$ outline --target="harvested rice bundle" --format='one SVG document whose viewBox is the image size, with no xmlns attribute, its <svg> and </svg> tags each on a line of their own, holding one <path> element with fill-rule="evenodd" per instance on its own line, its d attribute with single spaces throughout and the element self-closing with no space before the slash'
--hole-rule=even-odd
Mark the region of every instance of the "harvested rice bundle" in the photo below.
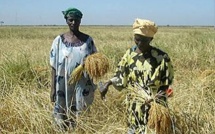
<svg viewBox="0 0 215 134">
<path fill-rule="evenodd" d="M 81 76 L 83 72 L 83 71 L 87 71 L 87 72 L 91 78 L 98 78 L 104 76 L 104 74 L 106 74 L 109 68 L 109 63 L 108 59 L 104 54 L 100 53 L 96 53 L 89 55 L 85 60 L 85 65 L 80 65 L 76 68 L 74 70 L 71 74 L 69 81 L 69 85 L 70 84 L 77 82 L 79 79 L 80 81 Z"/>
<path fill-rule="evenodd" d="M 108 59 L 104 54 L 100 53 L 95 53 L 91 55 L 86 58 L 85 63 L 85 69 L 92 79 L 93 78 L 98 78 L 104 76 L 104 74 L 106 74 L 109 68 L 109 63 Z"/>
<path fill-rule="evenodd" d="M 84 69 L 83 65 L 79 65 L 79 66 L 75 68 L 71 74 L 69 81 L 68 80 L 69 84 L 71 84 L 77 82 L 79 80 L 80 80 L 82 74 Z"/>
<path fill-rule="evenodd" d="M 150 103 L 151 107 L 149 111 L 149 115 L 148 122 L 147 124 L 150 129 L 154 129 L 155 130 L 157 134 L 171 134 L 171 129 L 172 123 L 170 114 L 168 108 L 167 108 L 160 104 L 155 102 L 156 101 L 154 101 Z"/>
<path fill-rule="evenodd" d="M 169 109 L 160 104 L 155 101 L 156 97 L 157 96 L 153 97 L 149 95 L 146 90 L 137 85 L 134 86 L 136 87 L 128 87 L 130 91 L 130 93 L 129 94 L 132 99 L 130 101 L 133 101 L 138 102 L 143 104 L 147 103 L 151 106 L 149 111 L 149 115 L 147 125 L 149 128 L 156 131 L 156 134 L 171 134 L 172 130 L 171 128 L 172 126 L 172 122 L 170 114 Z M 130 103 L 132 102 L 128 102 Z"/>
</svg>

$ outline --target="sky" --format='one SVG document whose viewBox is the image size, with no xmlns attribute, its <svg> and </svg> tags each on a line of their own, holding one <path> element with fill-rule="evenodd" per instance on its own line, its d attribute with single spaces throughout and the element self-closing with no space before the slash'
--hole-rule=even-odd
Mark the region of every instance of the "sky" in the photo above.
<svg viewBox="0 0 215 134">
<path fill-rule="evenodd" d="M 132 25 L 136 18 L 146 19 L 154 21 L 158 25 L 173 25 L 206 26 L 215 26 L 215 0 L 0 0 L 0 21 L 4 21 L 4 25 L 67 25 L 63 17 L 62 11 L 70 7 L 75 7 L 82 11 L 83 15 L 82 21 L 81 25 Z"/>
</svg>

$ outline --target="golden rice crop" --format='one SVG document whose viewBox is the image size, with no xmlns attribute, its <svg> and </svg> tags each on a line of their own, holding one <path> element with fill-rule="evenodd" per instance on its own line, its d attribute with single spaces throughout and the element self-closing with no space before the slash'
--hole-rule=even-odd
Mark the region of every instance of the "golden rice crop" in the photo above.
<svg viewBox="0 0 215 134">
<path fill-rule="evenodd" d="M 104 54 L 100 53 L 95 53 L 91 55 L 86 58 L 85 65 L 85 69 L 90 76 L 90 77 L 94 78 L 98 78 L 104 76 L 108 71 L 109 67 L 109 63 L 108 59 Z"/>
<path fill-rule="evenodd" d="M 84 66 L 82 65 L 80 65 L 76 68 L 74 70 L 71 74 L 71 76 L 69 80 L 70 85 L 71 84 L 78 81 L 78 79 L 79 81 L 84 70 L 87 71 L 87 72 L 91 78 L 96 78 L 94 79 L 104 76 L 108 71 L 109 67 L 109 63 L 108 59 L 104 54 L 100 53 L 96 52 L 98 53 L 95 53 L 90 55 L 86 58 Z"/>
<path fill-rule="evenodd" d="M 43 134 L 54 133 L 52 134 L 63 133 L 58 129 L 53 122 L 52 114 L 53 110 L 53 104 L 49 100 L 51 76 L 49 63 L 47 61 L 51 43 L 54 37 L 60 33 L 64 33 L 68 26 L 0 26 L 0 79 L 0 85 L 1 89 L 0 96 L 0 134 L 12 134 L 27 133 L 32 134 L 36 133 Z M 171 112 L 171 116 L 174 117 L 174 122 L 176 134 L 215 134 L 215 96 L 215 71 L 215 57 L 214 53 L 215 47 L 215 41 L 214 39 L 215 31 L 213 27 L 167 27 L 165 26 L 160 28 L 158 33 L 151 44 L 167 51 L 172 60 L 175 72 L 175 77 L 173 85 L 174 89 L 174 96 L 167 101 Z M 127 133 L 126 110 L 122 101 L 125 97 L 122 97 L 127 90 L 123 90 L 119 92 L 111 85 L 109 91 L 106 97 L 106 102 L 101 101 L 98 90 L 95 91 L 95 98 L 89 112 L 82 112 L 77 126 L 74 131 L 63 132 L 65 133 L 88 134 L 102 134 L 106 133 L 118 134 Z M 81 26 L 81 30 L 91 34 L 94 39 L 96 47 L 100 52 L 104 52 L 111 62 L 110 72 L 106 74 L 112 76 L 119 60 L 127 50 L 127 46 L 131 47 L 135 44 L 132 39 L 132 30 L 131 26 Z M 48 67 L 48 71 L 35 71 L 34 66 Z M 42 80 L 42 90 L 36 86 L 38 82 L 36 77 Z M 23 76 L 23 71 L 28 81 L 19 80 L 19 76 Z M 47 81 L 47 86 L 43 86 L 44 81 Z M 29 71 L 34 73 L 30 75 Z"/>
<path fill-rule="evenodd" d="M 83 65 L 79 65 L 79 66 L 75 68 L 71 74 L 69 81 L 69 85 L 70 84 L 77 82 L 79 80 L 80 80 L 82 74 L 84 69 Z"/>
<path fill-rule="evenodd" d="M 171 133 L 171 130 L 172 122 L 170 114 L 169 109 L 160 104 L 155 101 L 156 97 L 152 96 L 149 96 L 144 90 L 146 89 L 143 89 L 137 85 L 134 86 L 136 87 L 129 87 L 130 92 L 129 94 L 131 98 L 132 96 L 132 100 L 135 100 L 143 104 L 145 104 L 147 101 L 151 107 L 150 107 L 148 120 L 147 124 L 148 128 L 149 128 L 156 131 L 157 134 L 167 134 Z"/>
<path fill-rule="evenodd" d="M 151 107 L 149 111 L 149 116 L 147 125 L 150 129 L 154 129 L 155 130 L 157 134 L 170 134 L 171 132 L 171 128 L 172 124 L 170 114 L 168 108 L 167 108 L 160 104 L 155 102 L 156 101 L 154 101 L 150 103 Z"/>
</svg>

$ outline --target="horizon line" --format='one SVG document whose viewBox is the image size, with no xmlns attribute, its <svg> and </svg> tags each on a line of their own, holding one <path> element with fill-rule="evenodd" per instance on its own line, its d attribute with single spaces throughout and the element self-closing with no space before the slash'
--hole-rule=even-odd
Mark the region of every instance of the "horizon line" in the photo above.
<svg viewBox="0 0 215 134">
<path fill-rule="evenodd" d="M 215 26 L 211 25 L 171 25 L 167 24 L 169 25 L 156 25 L 159 27 L 215 27 Z M 39 24 L 35 25 L 31 24 L 23 25 L 16 25 L 12 24 L 10 25 L 6 25 L 2 24 L 1 26 L 0 24 L 0 27 L 7 26 L 66 26 L 68 25 L 64 25 L 50 24 Z M 83 24 L 81 26 L 80 24 L 80 28 L 82 26 L 132 26 L 130 25 L 124 25 L 114 24 L 116 25 L 111 24 L 107 25 L 103 24 L 99 25 L 95 25 L 89 24 L 90 25 Z"/>
</svg>

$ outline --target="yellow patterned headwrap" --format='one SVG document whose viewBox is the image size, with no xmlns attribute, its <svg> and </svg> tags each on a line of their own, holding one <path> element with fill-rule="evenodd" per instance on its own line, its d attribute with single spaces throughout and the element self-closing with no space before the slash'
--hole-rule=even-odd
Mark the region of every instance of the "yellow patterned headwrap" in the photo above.
<svg viewBox="0 0 215 134">
<path fill-rule="evenodd" d="M 138 34 L 148 37 L 153 37 L 157 31 L 158 28 L 156 24 L 153 22 L 149 20 L 146 20 L 137 18 L 134 23 L 133 26 L 133 30 L 134 34 Z"/>
</svg>

